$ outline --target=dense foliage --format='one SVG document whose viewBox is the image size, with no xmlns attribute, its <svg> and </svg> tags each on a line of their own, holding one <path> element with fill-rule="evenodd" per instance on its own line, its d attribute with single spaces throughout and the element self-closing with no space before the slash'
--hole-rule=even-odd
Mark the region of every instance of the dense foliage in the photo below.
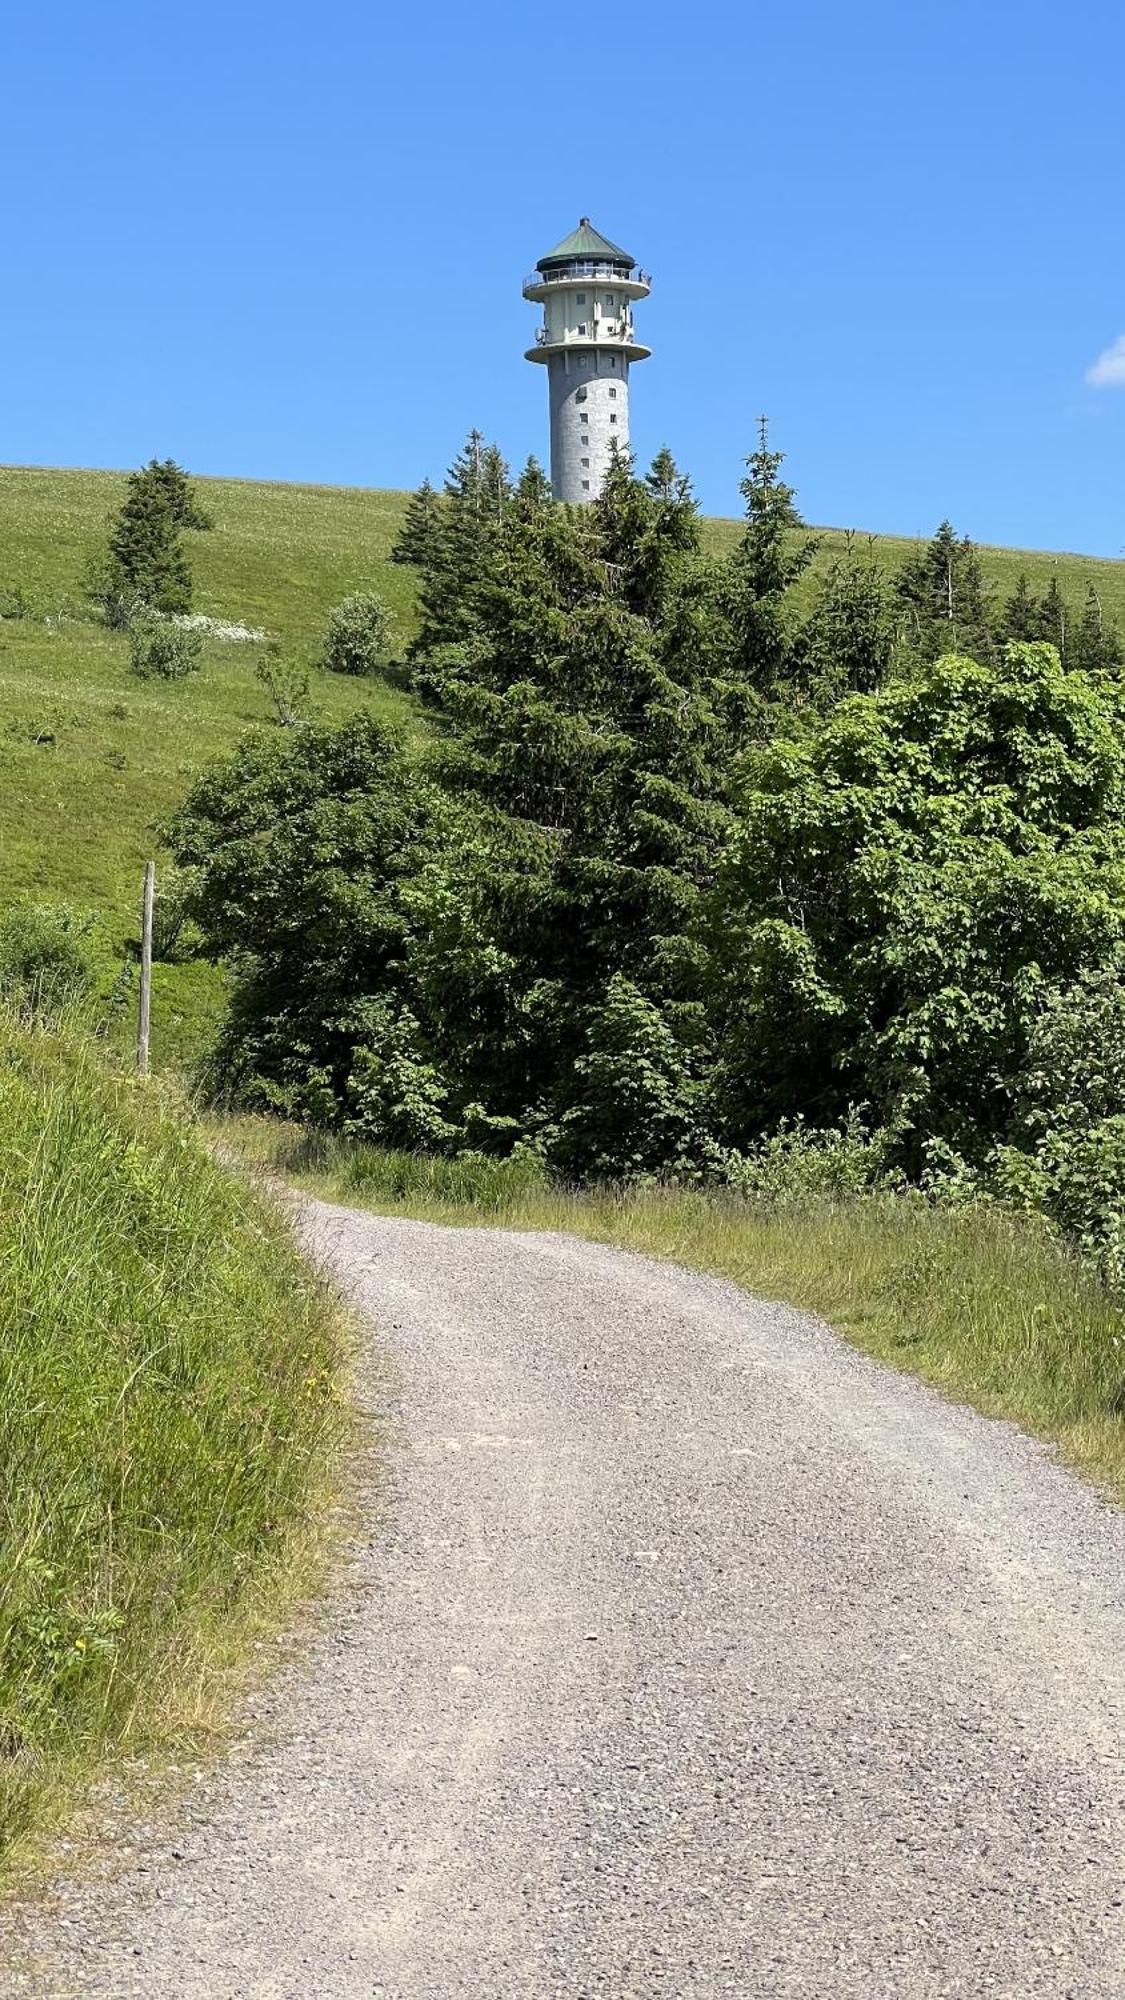
<svg viewBox="0 0 1125 2000">
<path fill-rule="evenodd" d="M 1125 896 L 1125 779 L 1116 636 L 1090 614 L 1064 657 L 1043 635 L 1057 608 L 1020 591 L 998 608 L 984 589 L 977 552 L 947 525 L 893 577 L 858 543 L 822 572 L 764 429 L 746 466 L 744 531 L 728 557 L 705 556 L 691 486 L 665 452 L 642 479 L 619 453 L 593 506 L 559 508 L 534 461 L 514 481 L 499 452 L 474 432 L 439 494 L 418 494 L 396 553 L 419 570 L 420 621 L 410 666 L 435 730 L 419 751 L 367 720 L 252 741 L 195 787 L 173 831 L 207 949 L 238 973 L 216 1072 L 225 1089 L 382 1143 L 437 1153 L 526 1151 L 571 1177 L 735 1176 L 742 1156 L 777 1132 L 839 1126 L 859 1104 L 876 1137 L 863 1154 L 879 1172 L 996 1174 L 1006 1147 L 1031 1162 L 1052 1114 L 1028 1097 L 1035 1051 L 1060 997 L 1117 967 Z"/>
</svg>

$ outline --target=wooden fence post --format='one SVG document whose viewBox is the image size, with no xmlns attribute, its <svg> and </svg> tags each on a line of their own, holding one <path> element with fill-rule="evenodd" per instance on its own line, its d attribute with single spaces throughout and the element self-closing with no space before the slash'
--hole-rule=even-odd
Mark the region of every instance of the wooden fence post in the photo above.
<svg viewBox="0 0 1125 2000">
<path fill-rule="evenodd" d="M 154 891 L 155 881 L 155 863 L 151 861 L 145 864 L 142 911 L 141 959 L 137 1060 L 138 1074 L 147 1076 L 149 1069 Z"/>
</svg>

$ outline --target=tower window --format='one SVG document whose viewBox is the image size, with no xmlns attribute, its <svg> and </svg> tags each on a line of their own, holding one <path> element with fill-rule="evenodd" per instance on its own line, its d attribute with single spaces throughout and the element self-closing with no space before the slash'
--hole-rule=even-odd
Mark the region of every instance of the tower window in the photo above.
<svg viewBox="0 0 1125 2000">
<path fill-rule="evenodd" d="M 588 322 L 583 322 L 578 325 L 577 332 L 581 335 L 586 335 L 588 330 Z"/>
<path fill-rule="evenodd" d="M 608 394 L 611 400 L 616 399 L 617 392 L 616 385 L 609 387 Z"/>
<path fill-rule="evenodd" d="M 617 365 L 617 359 L 616 355 L 611 355 L 610 360 L 610 364 L 612 368 L 616 369 Z"/>
<path fill-rule="evenodd" d="M 587 389 L 584 385 L 578 387 L 575 392 L 575 400 L 579 402 L 583 402 L 587 400 L 588 393 Z"/>
<path fill-rule="evenodd" d="M 589 491 L 590 487 L 590 483 L 589 480 L 582 480 L 582 490 Z"/>
<path fill-rule="evenodd" d="M 581 461 L 582 468 L 589 469 L 590 461 L 588 457 L 583 457 Z"/>
<path fill-rule="evenodd" d="M 611 413 L 609 419 L 610 425 L 616 425 L 617 421 L 617 417 L 616 413 Z"/>
<path fill-rule="evenodd" d="M 604 301 L 605 307 L 610 310 L 612 310 L 614 306 L 614 295 L 610 294 L 606 294 Z"/>
<path fill-rule="evenodd" d="M 586 305 L 586 296 L 585 292 L 578 292 L 576 295 L 576 303 L 580 305 Z"/>
</svg>

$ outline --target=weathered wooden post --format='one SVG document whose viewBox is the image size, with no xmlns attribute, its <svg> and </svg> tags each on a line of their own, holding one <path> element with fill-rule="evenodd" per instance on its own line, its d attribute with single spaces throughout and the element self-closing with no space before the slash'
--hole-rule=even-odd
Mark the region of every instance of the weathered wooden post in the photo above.
<svg viewBox="0 0 1125 2000">
<path fill-rule="evenodd" d="M 154 891 L 155 881 L 155 862 L 149 861 L 145 866 L 142 909 L 141 960 L 137 1062 L 138 1074 L 147 1076 L 149 1069 Z"/>
</svg>

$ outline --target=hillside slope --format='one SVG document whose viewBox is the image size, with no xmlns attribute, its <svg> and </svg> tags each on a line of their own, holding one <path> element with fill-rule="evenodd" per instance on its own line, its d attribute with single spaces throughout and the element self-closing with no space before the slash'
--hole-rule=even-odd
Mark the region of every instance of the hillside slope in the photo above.
<svg viewBox="0 0 1125 2000">
<path fill-rule="evenodd" d="M 129 670 L 127 640 L 91 621 L 82 593 L 82 576 L 125 489 L 122 473 L 0 467 L 0 594 L 21 590 L 32 615 L 0 623 L 0 901 L 30 895 L 99 909 L 115 948 L 134 933 L 141 864 L 156 846 L 155 826 L 182 796 L 196 771 L 249 727 L 269 722 L 269 703 L 254 677 L 256 646 L 210 639 L 199 675 L 179 684 L 141 682 Z M 353 590 L 374 586 L 391 605 L 402 642 L 410 635 L 414 578 L 388 559 L 408 496 L 393 492 L 201 479 L 197 481 L 215 523 L 212 532 L 190 537 L 198 611 L 267 631 L 297 660 L 314 663 L 327 608 Z M 988 548 L 983 553 L 988 574 L 1005 594 L 1023 569 L 1041 591 L 1054 573 L 1076 601 L 1094 581 L 1106 612 L 1125 625 L 1125 562 Z M 218 1002 L 217 977 L 204 966 L 159 967 L 155 1027 L 157 1052 L 174 1055 L 195 1043 Z M 321 673 L 313 682 L 318 713 L 328 720 L 366 707 L 411 727 L 415 708 L 395 680 L 356 683 Z M 872 542 L 878 557 L 895 566 L 913 543 L 884 536 Z M 707 530 L 717 548 L 734 541 L 738 523 L 714 520 Z M 825 530 L 820 561 L 828 561 L 844 540 L 839 530 Z"/>
</svg>

